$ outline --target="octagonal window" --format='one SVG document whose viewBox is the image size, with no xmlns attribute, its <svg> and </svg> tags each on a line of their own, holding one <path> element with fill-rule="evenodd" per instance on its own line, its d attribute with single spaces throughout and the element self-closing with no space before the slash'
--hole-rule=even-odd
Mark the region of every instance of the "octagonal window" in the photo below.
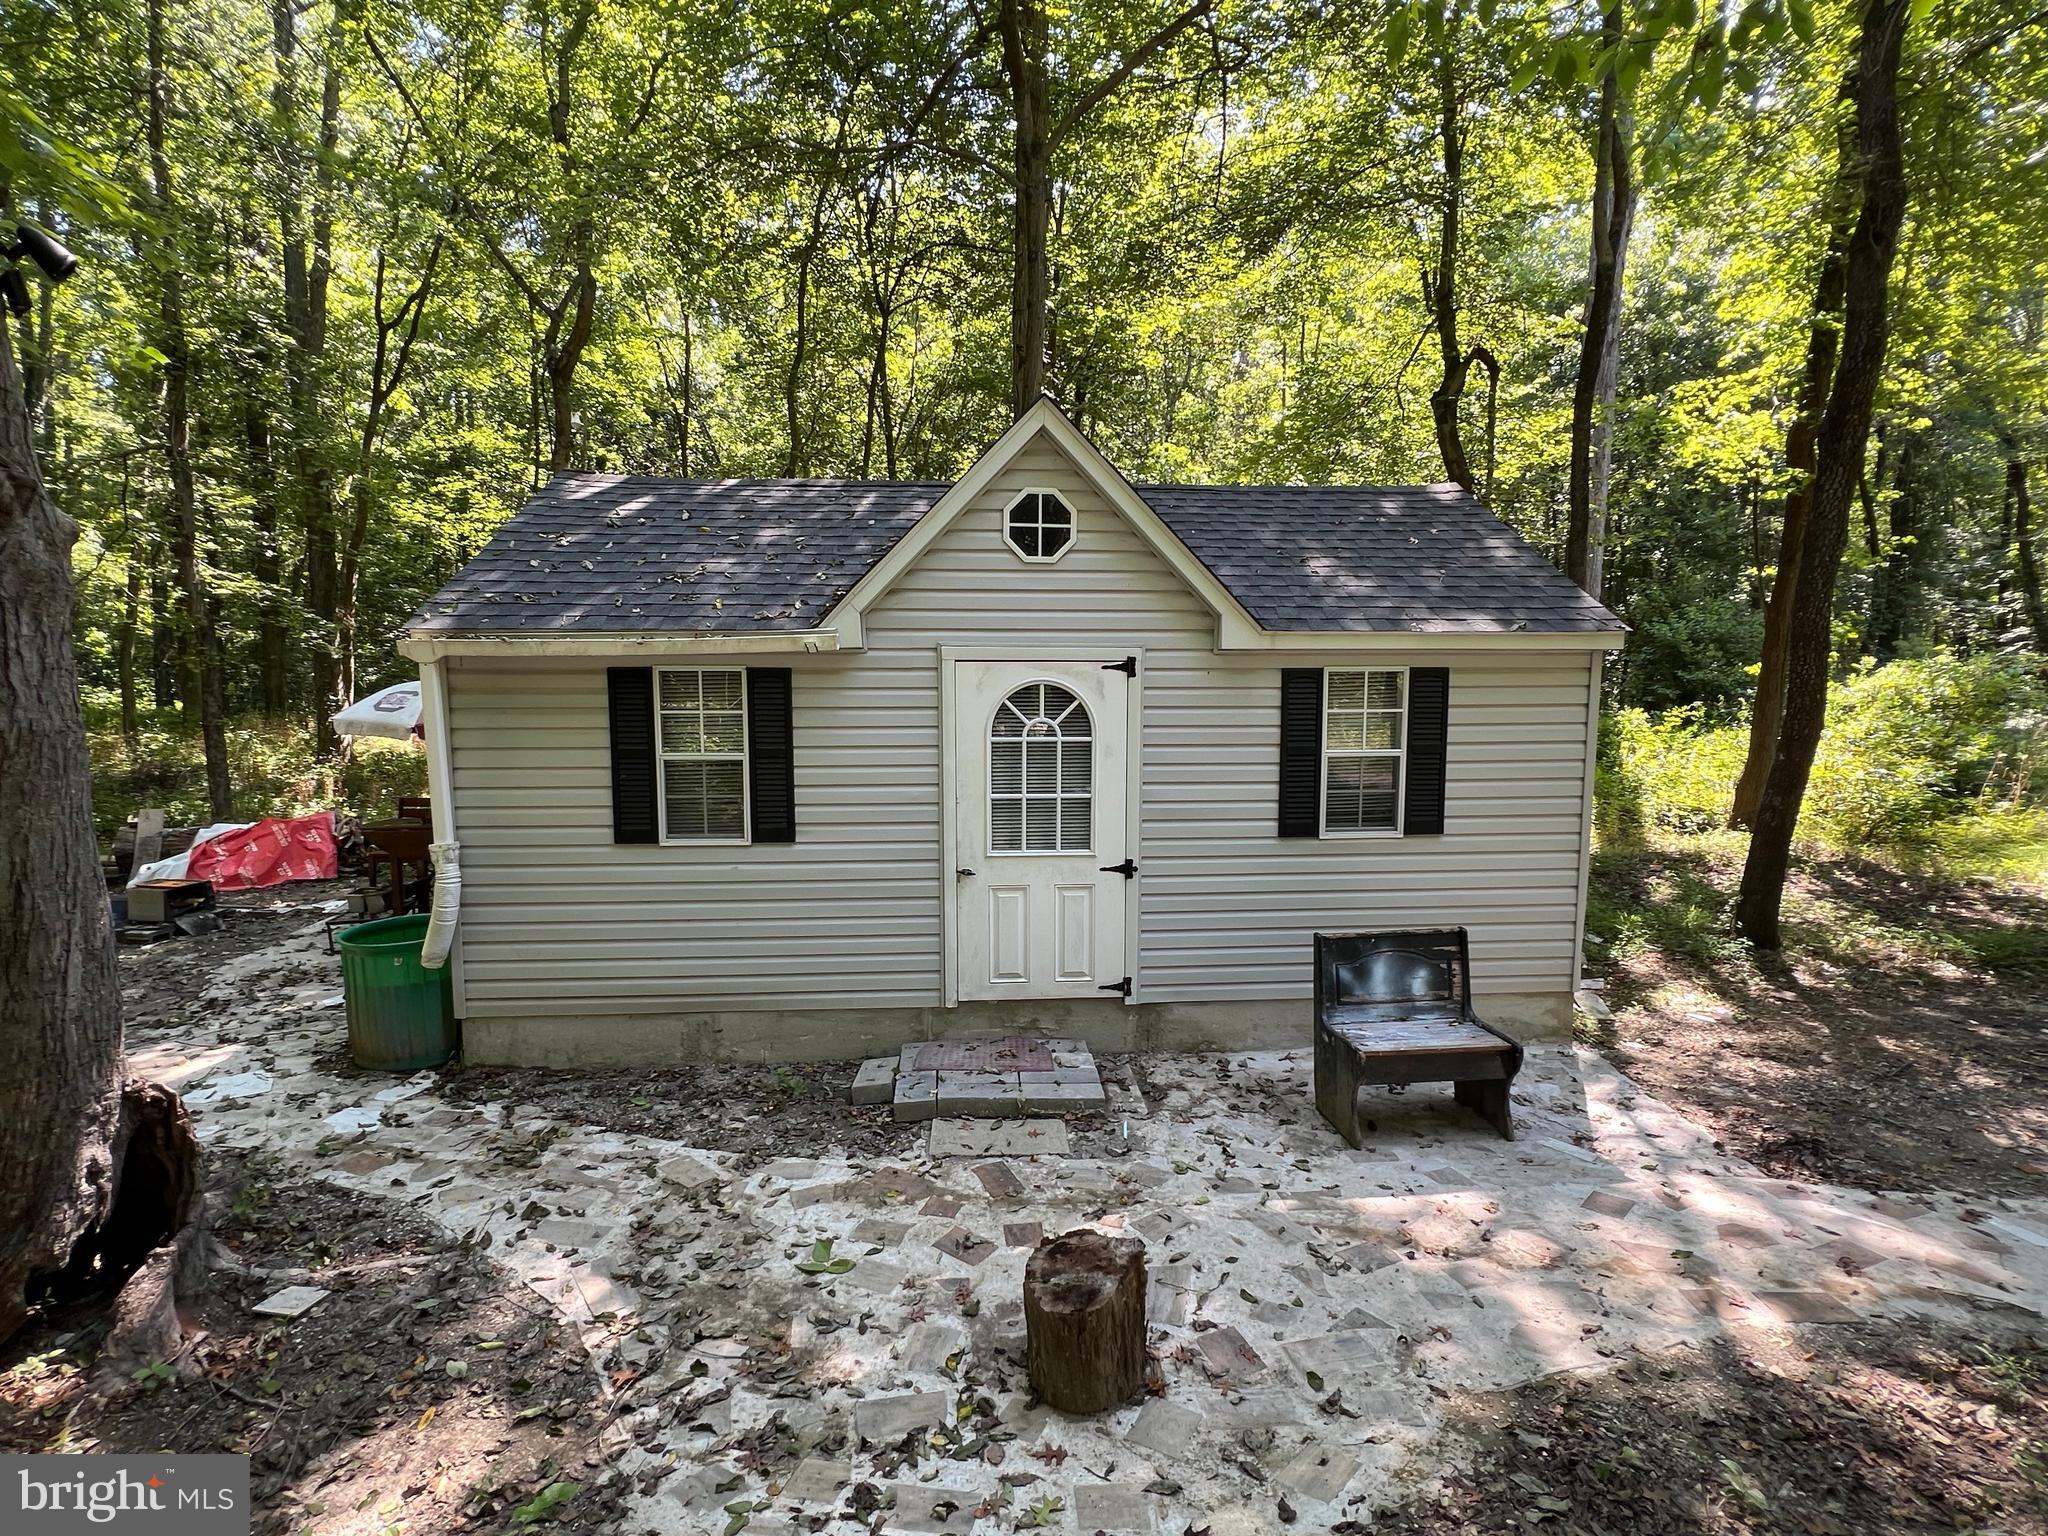
<svg viewBox="0 0 2048 1536">
<path fill-rule="evenodd" d="M 1005 514 L 1005 537 L 1012 550 L 1028 562 L 1047 562 L 1058 560 L 1071 546 L 1075 537 L 1075 518 L 1072 508 L 1057 494 L 1047 491 L 1026 491 L 1010 503 Z"/>
</svg>

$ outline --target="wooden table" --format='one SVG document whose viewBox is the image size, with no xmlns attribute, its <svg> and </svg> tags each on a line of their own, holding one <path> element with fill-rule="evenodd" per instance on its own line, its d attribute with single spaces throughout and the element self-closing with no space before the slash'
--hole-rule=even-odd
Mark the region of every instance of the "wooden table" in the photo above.
<svg viewBox="0 0 2048 1536">
<path fill-rule="evenodd" d="M 429 850 L 433 830 L 429 822 L 410 818 L 399 818 L 385 821 L 366 823 L 361 828 L 365 841 L 374 852 L 370 861 L 373 873 L 380 856 L 391 864 L 388 910 L 392 916 L 412 910 L 406 896 L 405 867 L 408 863 L 420 865 L 423 878 L 431 871 Z"/>
</svg>

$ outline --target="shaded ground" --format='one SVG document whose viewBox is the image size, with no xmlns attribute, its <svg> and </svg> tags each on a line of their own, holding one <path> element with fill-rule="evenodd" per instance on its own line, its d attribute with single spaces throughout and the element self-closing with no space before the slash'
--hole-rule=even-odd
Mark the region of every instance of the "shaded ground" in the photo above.
<svg viewBox="0 0 2048 1536">
<path fill-rule="evenodd" d="M 1597 858 L 1589 931 L 1589 971 L 1606 973 L 1616 1019 L 1581 1030 L 1646 1089 L 1712 1125 L 1734 1152 L 1775 1173 L 1886 1190 L 1945 1189 L 1979 1195 L 2038 1195 L 2048 1170 L 2048 1098 L 2040 1089 L 2048 1063 L 2048 891 L 1985 880 L 1950 882 L 1854 860 L 1807 861 L 1795 876 L 1783 959 L 1761 963 L 1729 933 L 1728 915 L 1741 865 L 1738 842 L 1704 838 Z"/>
<path fill-rule="evenodd" d="M 610 1526 L 619 1506 L 614 1476 L 595 1445 L 608 1405 L 586 1355 L 554 1311 L 526 1288 L 407 1206 L 284 1173 L 272 1160 L 231 1155 L 213 1158 L 219 1235 L 236 1266 L 215 1271 L 205 1295 L 184 1299 L 189 1346 L 183 1361 L 119 1375 L 94 1368 L 104 1312 L 83 1308 L 41 1320 L 0 1354 L 0 1451 L 230 1451 L 250 1454 L 256 1533 L 524 1529 L 519 1513 L 557 1484 L 574 1484 L 575 1499 L 558 1492 L 560 1529 L 585 1532 Z M 291 1323 L 253 1315 L 251 1307 L 287 1284 L 314 1284 L 332 1292 L 311 1311 Z"/>
<path fill-rule="evenodd" d="M 1476 1453 L 1445 1477 L 1444 1496 L 1376 1518 L 1372 1531 L 1413 1536 L 1539 1530 L 1599 1536 L 1609 1533 L 1795 1533 L 1800 1536 L 1993 1530 L 2016 1536 L 2048 1530 L 2048 1341 L 1992 1349 L 1959 1337 L 1867 1328 L 1823 1328 L 1788 1336 L 1750 1335 L 1634 1362 L 1605 1375 L 1563 1377 L 1463 1402 L 1448 1427 L 1477 1437 Z"/>
<path fill-rule="evenodd" d="M 450 1100 L 474 1103 L 508 1102 L 570 1122 L 735 1153 L 742 1171 L 782 1157 L 810 1155 L 837 1146 L 850 1158 L 915 1156 L 929 1128 L 924 1122 L 895 1122 L 890 1107 L 854 1107 L 845 1098 L 858 1061 L 704 1066 L 577 1073 L 541 1069 L 467 1068 L 450 1073 L 441 1089 Z M 1066 1116 L 1075 1149 L 1085 1152 L 1116 1130 L 1104 1113 Z M 1105 1081 L 1129 1081 L 1125 1058 L 1104 1056 L 1097 1061 Z"/>
</svg>

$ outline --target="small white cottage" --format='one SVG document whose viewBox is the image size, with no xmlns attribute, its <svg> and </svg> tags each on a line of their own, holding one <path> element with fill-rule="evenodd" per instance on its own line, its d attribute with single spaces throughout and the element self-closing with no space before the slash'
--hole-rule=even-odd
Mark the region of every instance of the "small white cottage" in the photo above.
<svg viewBox="0 0 2048 1536">
<path fill-rule="evenodd" d="M 1567 1029 L 1582 938 L 1600 665 L 1624 627 L 1457 487 L 1134 486 L 1047 400 L 1019 420 L 957 483 L 676 480 L 560 473 L 411 621 L 402 650 L 421 664 L 437 840 L 460 879 L 441 882 L 466 1056 L 479 1062 L 585 1065 L 877 1055 L 912 1039 L 1033 1032 L 1086 1038 L 1100 1049 L 1232 1047 L 1306 1040 L 1314 931 L 1458 924 L 1470 929 L 1475 998 L 1485 1018 L 1523 1036 Z"/>
</svg>

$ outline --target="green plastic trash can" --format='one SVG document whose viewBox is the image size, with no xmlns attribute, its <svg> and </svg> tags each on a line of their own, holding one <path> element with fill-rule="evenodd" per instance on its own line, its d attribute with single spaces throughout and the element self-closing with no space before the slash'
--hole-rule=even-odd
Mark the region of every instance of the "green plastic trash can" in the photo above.
<svg viewBox="0 0 2048 1536">
<path fill-rule="evenodd" d="M 449 969 L 426 970 L 419 958 L 429 918 L 424 915 L 410 915 L 365 922 L 342 931 L 336 940 L 342 961 L 349 1043 L 355 1065 L 373 1070 L 410 1071 L 441 1065 L 454 1054 L 457 1040 Z"/>
</svg>

